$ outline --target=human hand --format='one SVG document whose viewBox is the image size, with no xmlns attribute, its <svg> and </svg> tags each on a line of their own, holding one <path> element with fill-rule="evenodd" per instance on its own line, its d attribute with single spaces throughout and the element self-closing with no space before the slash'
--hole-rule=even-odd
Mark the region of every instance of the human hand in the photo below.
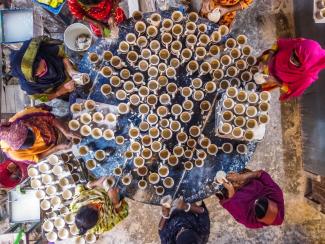
<svg viewBox="0 0 325 244">
<path fill-rule="evenodd" d="M 162 206 L 162 213 L 165 217 L 169 216 L 170 210 L 170 208 L 166 208 L 165 206 Z"/>
<path fill-rule="evenodd" d="M 176 208 L 180 210 L 184 210 L 187 209 L 187 203 L 183 200 L 185 199 L 181 198 L 177 201 Z"/>
<path fill-rule="evenodd" d="M 111 200 L 112 201 L 114 205 L 119 203 L 120 199 L 119 198 L 119 188 L 115 187 L 113 187 L 108 190 L 108 195 Z"/>
<path fill-rule="evenodd" d="M 80 135 L 76 132 L 72 131 L 68 130 L 70 131 L 67 131 L 65 135 L 68 139 L 72 140 L 73 139 L 77 139 L 81 140 L 82 139 Z"/>
<path fill-rule="evenodd" d="M 56 146 L 58 150 L 67 150 L 71 148 L 73 144 L 71 142 L 67 144 L 60 144 Z"/>
<path fill-rule="evenodd" d="M 218 9 L 219 7 L 220 15 L 221 17 L 228 13 L 229 11 L 230 10 L 226 7 L 219 6 Z"/>
<path fill-rule="evenodd" d="M 228 193 L 228 197 L 229 199 L 233 197 L 235 193 L 235 190 L 233 185 L 231 184 L 233 183 L 227 182 L 223 180 L 223 186 L 227 189 Z"/>
<path fill-rule="evenodd" d="M 259 67 L 258 65 L 259 72 L 263 73 L 264 71 L 268 69 L 268 62 L 264 61 L 262 61 L 259 63 Z"/>
<path fill-rule="evenodd" d="M 232 183 L 234 182 L 243 181 L 244 179 L 244 174 L 240 174 L 235 172 L 229 172 L 226 177 L 226 179 Z"/>
<path fill-rule="evenodd" d="M 200 12 L 202 16 L 203 14 L 204 16 L 211 12 L 210 5 L 210 0 L 203 0 L 202 3 Z"/>
</svg>

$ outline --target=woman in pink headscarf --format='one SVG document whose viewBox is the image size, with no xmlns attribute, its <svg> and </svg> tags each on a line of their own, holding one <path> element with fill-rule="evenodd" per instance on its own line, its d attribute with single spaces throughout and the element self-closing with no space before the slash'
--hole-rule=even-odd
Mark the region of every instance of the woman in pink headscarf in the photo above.
<svg viewBox="0 0 325 244">
<path fill-rule="evenodd" d="M 264 52 L 260 59 L 260 68 L 265 74 L 269 74 L 269 78 L 262 86 L 263 90 L 270 90 L 274 88 L 280 87 L 281 91 L 280 100 L 288 100 L 286 99 L 297 97 L 303 94 L 306 89 L 316 80 L 318 79 L 318 73 L 325 68 L 325 50 L 315 41 L 298 37 L 297 39 L 279 39 L 275 45 L 270 49 Z"/>
</svg>

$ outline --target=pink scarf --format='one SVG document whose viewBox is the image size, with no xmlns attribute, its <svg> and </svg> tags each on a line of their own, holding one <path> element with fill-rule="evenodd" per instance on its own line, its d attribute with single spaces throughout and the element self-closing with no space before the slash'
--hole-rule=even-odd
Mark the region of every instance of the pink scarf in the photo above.
<svg viewBox="0 0 325 244">
<path fill-rule="evenodd" d="M 318 79 L 318 74 L 321 70 L 325 68 L 325 51 L 316 41 L 300 38 L 295 39 L 278 39 L 278 50 L 271 63 L 270 64 L 270 70 L 271 74 L 288 86 L 291 92 L 288 94 L 283 94 L 280 98 L 280 100 L 285 100 L 289 98 L 296 97 L 300 96 L 314 81 Z M 290 62 L 290 58 L 294 49 L 301 65 L 300 67 L 295 66 Z"/>
</svg>

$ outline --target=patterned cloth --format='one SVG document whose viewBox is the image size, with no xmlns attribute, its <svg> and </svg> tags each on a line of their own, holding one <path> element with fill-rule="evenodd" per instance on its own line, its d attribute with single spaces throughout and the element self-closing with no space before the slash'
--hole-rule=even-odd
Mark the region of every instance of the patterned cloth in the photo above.
<svg viewBox="0 0 325 244">
<path fill-rule="evenodd" d="M 121 221 L 128 216 L 128 205 L 126 201 L 122 200 L 121 210 L 117 213 L 106 191 L 102 188 L 87 189 L 82 185 L 77 185 L 76 192 L 74 198 L 70 205 L 71 212 L 77 213 L 80 208 L 87 205 L 95 205 L 99 210 L 99 219 L 97 223 L 93 228 L 89 230 L 89 233 L 100 234 L 110 230 Z"/>
<path fill-rule="evenodd" d="M 74 16 L 75 17 L 80 20 L 83 20 L 84 17 L 88 17 L 101 22 L 106 25 L 108 24 L 108 20 L 111 15 L 113 10 L 114 18 L 115 22 L 118 24 L 122 22 L 126 19 L 123 9 L 119 7 L 113 9 L 114 1 L 112 0 L 102 0 L 98 5 L 93 7 L 89 7 L 83 4 L 78 0 L 68 0 L 68 4 L 70 11 Z M 90 23 L 90 26 L 92 30 L 97 36 L 101 36 L 102 34 L 99 28 L 95 25 Z"/>
<path fill-rule="evenodd" d="M 240 4 L 243 10 L 247 8 L 252 4 L 253 0 L 210 0 L 210 9 L 213 10 L 219 6 L 226 7 L 234 6 L 235 5 Z M 236 11 L 232 11 L 234 12 L 230 12 L 221 17 L 221 18 L 218 23 L 218 24 L 222 25 L 226 25 L 229 27 L 232 25 L 235 19 L 236 15 Z M 207 17 L 207 14 L 203 15 L 204 14 L 200 14 L 204 17 Z"/>
<path fill-rule="evenodd" d="M 39 159 L 37 155 L 42 153 L 48 150 L 54 146 L 57 142 L 57 131 L 53 125 L 54 117 L 51 113 L 41 108 L 29 107 L 10 118 L 9 123 L 7 123 L 0 125 L 0 138 L 1 148 L 4 152 L 8 154 L 10 158 L 19 161 L 24 161 L 24 160 L 37 162 Z M 26 149 L 20 149 L 24 143 L 27 138 L 28 130 L 32 131 L 35 137 L 35 141 L 31 147 Z"/>
<path fill-rule="evenodd" d="M 44 102 L 48 101 L 48 97 L 47 94 L 51 93 L 57 89 L 61 85 L 69 80 L 69 77 L 65 70 L 63 60 L 66 56 L 62 42 L 62 41 L 49 38 L 45 36 L 40 36 L 24 42 L 19 51 L 13 53 L 11 57 L 12 74 L 19 78 L 20 85 L 23 90 L 34 99 Z M 37 67 L 41 60 L 45 61 L 47 71 L 41 76 L 35 76 L 34 74 Z"/>
</svg>

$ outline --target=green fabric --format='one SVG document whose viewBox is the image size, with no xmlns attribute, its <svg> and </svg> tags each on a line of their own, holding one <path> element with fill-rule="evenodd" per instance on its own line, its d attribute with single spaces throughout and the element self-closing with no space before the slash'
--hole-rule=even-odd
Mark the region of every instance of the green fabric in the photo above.
<svg viewBox="0 0 325 244">
<path fill-rule="evenodd" d="M 31 95 L 30 98 L 33 100 L 40 100 L 38 101 L 45 103 L 43 102 L 48 102 L 49 100 L 48 95 L 46 94 L 33 94 L 35 95 Z"/>
<path fill-rule="evenodd" d="M 87 189 L 82 185 L 77 185 L 76 192 L 74 198 L 70 204 L 70 208 L 73 213 L 77 213 L 80 208 L 87 205 L 92 204 L 99 206 L 99 219 L 97 223 L 93 228 L 88 231 L 89 233 L 100 234 L 110 230 L 121 221 L 128 216 L 128 204 L 124 201 L 122 201 L 121 210 L 117 213 L 113 206 L 113 205 L 106 191 L 102 188 Z"/>
<path fill-rule="evenodd" d="M 22 72 L 26 79 L 27 80 L 31 82 L 34 82 L 33 73 L 33 65 L 41 43 L 50 44 L 63 45 L 60 41 L 52 39 L 46 36 L 38 36 L 40 37 L 33 38 L 30 43 L 23 57 L 21 64 L 21 68 Z"/>
</svg>

